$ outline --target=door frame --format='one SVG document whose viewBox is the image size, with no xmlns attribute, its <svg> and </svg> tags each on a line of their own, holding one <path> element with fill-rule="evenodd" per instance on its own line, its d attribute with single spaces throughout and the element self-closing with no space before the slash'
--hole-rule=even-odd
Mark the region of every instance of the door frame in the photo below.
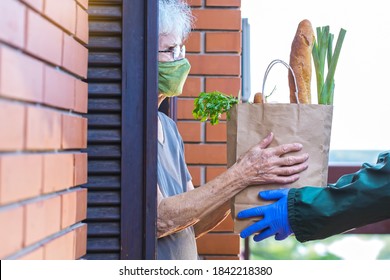
<svg viewBox="0 0 390 280">
<path fill-rule="evenodd" d="M 122 115 L 121 178 L 121 259 L 156 259 L 156 250 L 157 184 L 157 100 L 158 70 L 157 65 L 158 43 L 158 1 L 152 0 L 123 0 L 122 71 Z"/>
</svg>

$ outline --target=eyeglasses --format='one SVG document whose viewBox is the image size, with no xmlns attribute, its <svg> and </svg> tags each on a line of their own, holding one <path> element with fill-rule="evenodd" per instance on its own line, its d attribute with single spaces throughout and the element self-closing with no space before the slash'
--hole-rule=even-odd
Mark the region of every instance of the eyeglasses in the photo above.
<svg viewBox="0 0 390 280">
<path fill-rule="evenodd" d="M 181 59 L 185 57 L 185 45 L 180 46 L 178 45 L 174 47 L 167 50 L 159 51 L 159 60 L 162 61 L 172 60 L 175 61 Z M 170 53 L 173 54 L 169 57 L 164 55 L 168 55 Z M 161 56 L 162 55 L 164 56 Z"/>
</svg>

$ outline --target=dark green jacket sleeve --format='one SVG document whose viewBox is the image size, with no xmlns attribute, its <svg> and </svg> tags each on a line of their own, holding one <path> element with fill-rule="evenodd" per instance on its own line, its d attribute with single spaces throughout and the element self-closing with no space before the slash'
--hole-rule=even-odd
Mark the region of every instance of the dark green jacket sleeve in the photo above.
<svg viewBox="0 0 390 280">
<path fill-rule="evenodd" d="M 288 216 L 291 227 L 298 241 L 303 242 L 311 240 L 322 239 L 358 227 L 390 218 L 390 151 L 379 154 L 377 164 L 373 165 L 365 163 L 359 171 L 355 173 L 342 176 L 336 183 L 325 187 L 305 187 L 297 189 L 291 189 L 288 195 Z"/>
</svg>

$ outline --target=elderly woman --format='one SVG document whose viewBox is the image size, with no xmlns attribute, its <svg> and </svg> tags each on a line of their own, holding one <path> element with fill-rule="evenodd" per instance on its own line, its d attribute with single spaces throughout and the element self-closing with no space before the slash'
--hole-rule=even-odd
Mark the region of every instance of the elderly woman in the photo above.
<svg viewBox="0 0 390 280">
<path fill-rule="evenodd" d="M 296 181 L 299 177 L 298 173 L 306 169 L 308 154 L 284 156 L 293 152 L 300 151 L 302 147 L 299 143 L 287 144 L 272 148 L 267 148 L 273 138 L 272 133 L 251 149 L 244 155 L 228 170 L 213 180 L 198 188 L 194 189 L 184 158 L 183 142 L 174 122 L 162 113 L 158 113 L 158 216 L 157 221 L 158 243 L 157 259 L 198 259 L 197 250 L 195 239 L 211 230 L 223 220 L 230 212 L 229 201 L 233 196 L 249 185 L 275 183 L 287 184 Z M 183 43 L 191 30 L 192 18 L 191 12 L 187 4 L 181 0 L 159 0 L 159 55 L 158 106 L 167 97 L 180 95 L 185 81 L 190 70 L 190 65 L 185 56 L 185 49 Z"/>
</svg>

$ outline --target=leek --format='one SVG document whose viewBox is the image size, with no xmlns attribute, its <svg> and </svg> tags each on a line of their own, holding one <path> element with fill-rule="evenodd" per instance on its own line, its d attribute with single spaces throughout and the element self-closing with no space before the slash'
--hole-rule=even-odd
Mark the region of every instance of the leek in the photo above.
<svg viewBox="0 0 390 280">
<path fill-rule="evenodd" d="M 319 104 L 323 104 L 332 105 L 333 103 L 334 90 L 335 86 L 334 77 L 337 64 L 343 42 L 345 37 L 346 31 L 345 29 L 341 28 L 338 37 L 335 48 L 333 53 L 333 43 L 334 35 L 329 32 L 329 26 L 322 27 L 317 27 L 317 39 L 314 43 L 312 53 L 316 73 L 317 85 L 317 95 Z M 325 59 L 328 66 L 328 70 L 325 78 Z"/>
</svg>

